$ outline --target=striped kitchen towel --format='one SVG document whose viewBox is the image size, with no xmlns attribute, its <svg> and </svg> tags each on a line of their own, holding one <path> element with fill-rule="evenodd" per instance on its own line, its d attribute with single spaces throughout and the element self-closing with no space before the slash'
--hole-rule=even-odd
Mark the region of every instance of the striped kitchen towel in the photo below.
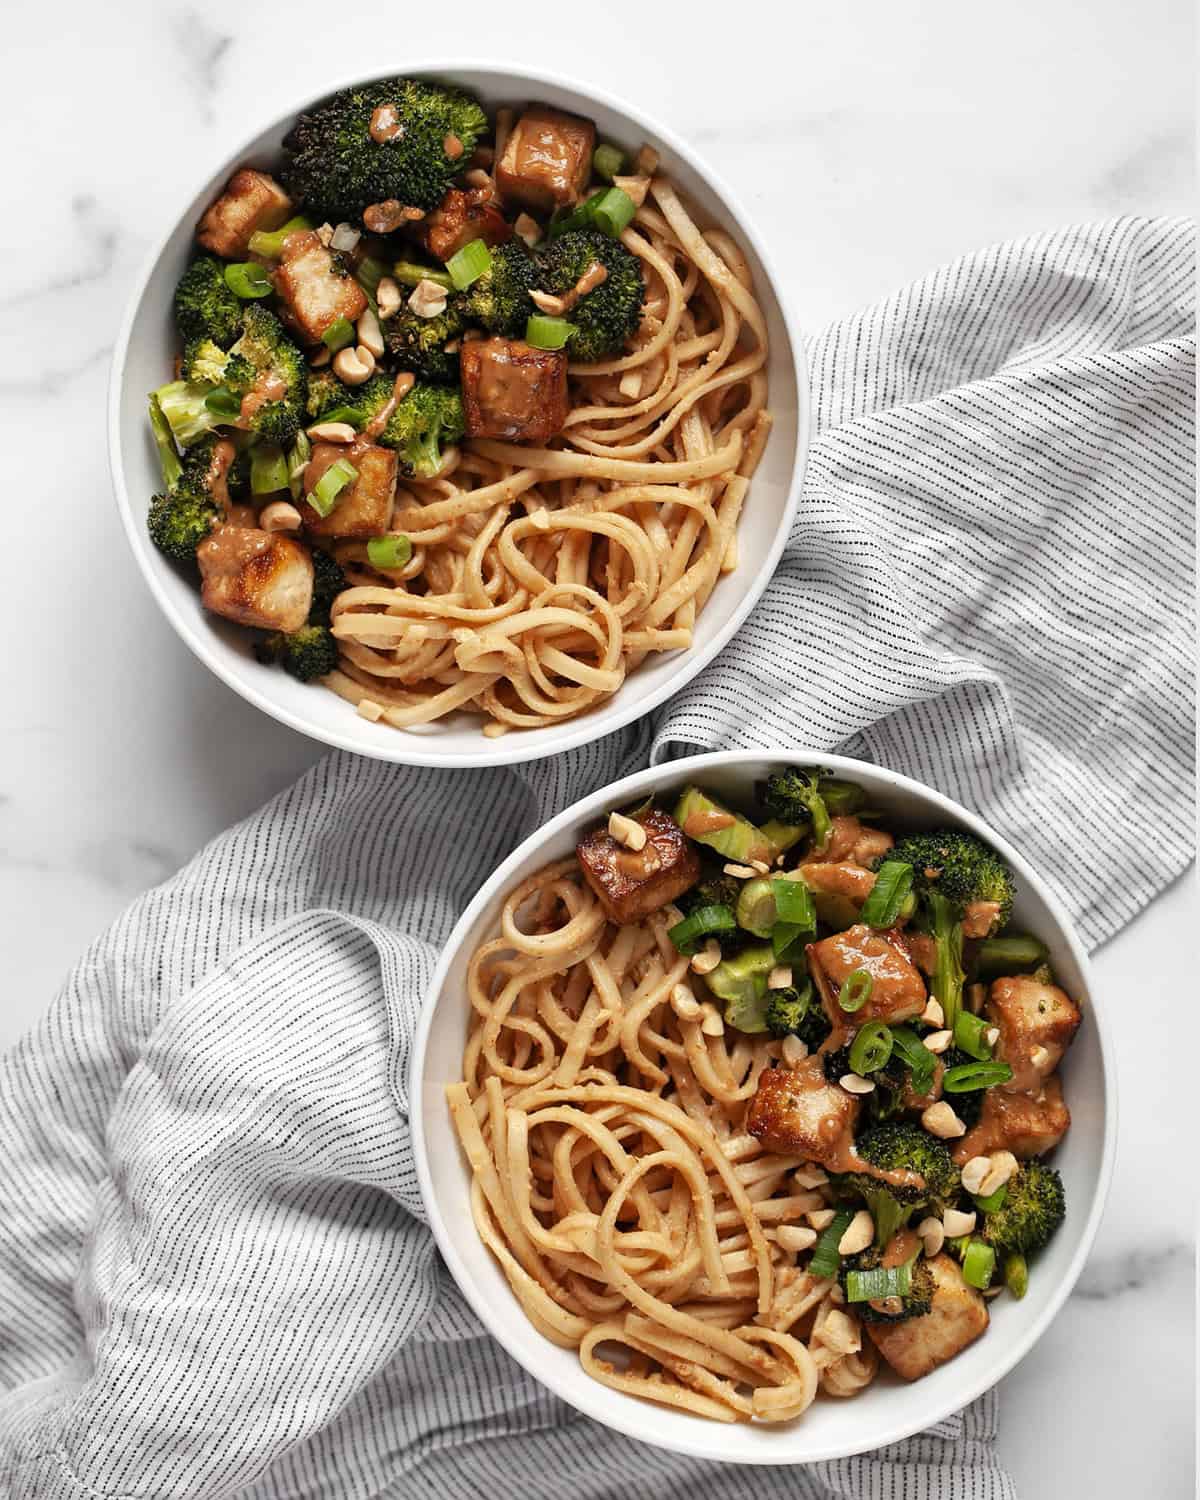
<svg viewBox="0 0 1200 1500">
<path fill-rule="evenodd" d="M 456 773 L 398 768 L 336 754 L 133 906 L 82 958 L 42 1024 L 0 1064 L 0 1493 L 32 1500 L 130 1500 L 134 1497 L 406 1497 L 631 1497 L 670 1491 L 708 1500 L 887 1496 L 902 1500 L 1011 1500 L 1015 1490 L 994 1456 L 995 1393 L 921 1437 L 839 1463 L 751 1471 L 684 1460 L 613 1436 L 552 1398 L 490 1342 L 439 1266 L 415 1182 L 407 1125 L 409 1044 L 437 951 L 463 905 L 505 852 L 567 802 L 654 759 L 708 748 L 801 745 L 851 751 L 935 784 L 981 811 L 1041 865 L 1093 944 L 1111 934 L 1179 871 L 1189 856 L 1192 445 L 1191 234 L 1185 224 L 1128 220 L 1048 235 L 967 258 L 819 337 L 811 349 L 818 423 L 804 503 L 777 578 L 724 657 L 652 718 L 586 749 L 523 767 Z"/>
</svg>

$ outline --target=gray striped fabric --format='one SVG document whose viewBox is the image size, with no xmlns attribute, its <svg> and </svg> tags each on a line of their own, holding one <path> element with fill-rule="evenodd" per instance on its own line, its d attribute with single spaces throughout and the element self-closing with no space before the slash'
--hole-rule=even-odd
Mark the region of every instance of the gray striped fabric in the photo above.
<svg viewBox="0 0 1200 1500">
<path fill-rule="evenodd" d="M 459 909 L 508 849 L 569 800 L 654 758 L 712 748 L 800 744 L 848 749 L 934 783 L 981 810 L 1047 870 L 1093 943 L 1111 934 L 1188 859 L 1191 722 L 1188 624 L 1192 379 L 1188 226 L 1125 220 L 970 256 L 819 338 L 812 349 L 819 422 L 805 502 L 777 579 L 725 656 L 652 720 L 571 755 L 514 769 L 448 775 L 333 756 L 131 908 L 83 957 L 41 1026 L 3 1061 L 0 1119 L 0 1490 L 15 1497 L 300 1497 L 635 1496 L 670 1487 L 698 1497 L 825 1496 L 1005 1500 L 1015 1492 L 994 1458 L 995 1395 L 916 1439 L 835 1465 L 751 1471 L 687 1462 L 614 1437 L 552 1399 L 490 1342 L 439 1267 L 417 1192 L 407 1130 L 407 1052 L 433 960 Z M 1154 839 L 1129 840 L 1129 826 L 1154 828 Z"/>
</svg>

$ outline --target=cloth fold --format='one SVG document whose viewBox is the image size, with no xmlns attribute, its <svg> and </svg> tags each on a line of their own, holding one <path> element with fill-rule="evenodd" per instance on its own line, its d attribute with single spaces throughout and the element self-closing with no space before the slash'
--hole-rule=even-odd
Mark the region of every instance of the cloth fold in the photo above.
<svg viewBox="0 0 1200 1500">
<path fill-rule="evenodd" d="M 811 348 L 817 428 L 802 508 L 776 579 L 724 656 L 647 721 L 555 760 L 467 773 L 385 766 L 337 753 L 136 903 L 86 952 L 42 1023 L 0 1066 L 0 1492 L 45 1500 L 163 1497 L 439 1497 L 485 1487 L 498 1496 L 628 1496 L 676 1485 L 699 1497 L 882 1495 L 1010 1500 L 1015 1491 L 995 1458 L 996 1394 L 910 1441 L 836 1463 L 750 1471 L 690 1461 L 627 1442 L 568 1410 L 491 1343 L 441 1268 L 424 1221 L 408 1140 L 407 1054 L 436 953 L 475 887 L 516 843 L 571 800 L 652 760 L 721 747 L 807 746 L 874 758 L 959 796 L 1023 846 L 1051 879 L 1092 944 L 1110 936 L 1187 862 L 1191 740 L 1189 607 L 1192 458 L 1191 232 L 1186 224 L 1126 219 L 989 250 L 958 262 L 819 337 Z"/>
</svg>

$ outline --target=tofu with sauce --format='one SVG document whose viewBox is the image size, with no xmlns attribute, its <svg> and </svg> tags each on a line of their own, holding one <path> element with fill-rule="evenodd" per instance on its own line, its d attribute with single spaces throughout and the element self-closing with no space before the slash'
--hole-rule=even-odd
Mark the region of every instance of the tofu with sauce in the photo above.
<svg viewBox="0 0 1200 1500">
<path fill-rule="evenodd" d="M 1046 1154 L 1060 1143 L 1069 1128 L 1071 1116 L 1062 1094 L 1061 1081 L 1055 1076 L 1050 1078 L 1035 1093 L 1010 1093 L 994 1086 L 985 1091 L 979 1120 L 954 1147 L 954 1159 L 961 1165 L 976 1155 L 985 1155 L 1004 1148 L 1022 1160 Z"/>
<path fill-rule="evenodd" d="M 302 507 L 305 530 L 310 536 L 322 538 L 371 538 L 389 530 L 393 510 L 397 465 L 396 453 L 377 445 L 363 446 L 316 442 L 305 472 L 304 483 L 305 495 L 311 493 L 320 478 L 333 463 L 344 458 L 357 470 L 357 477 L 341 490 L 329 515 L 321 516 L 310 504 Z"/>
<path fill-rule="evenodd" d="M 520 340 L 493 338 L 464 340 L 459 354 L 466 432 L 469 437 L 495 438 L 520 443 L 544 443 L 561 430 L 568 412 L 567 359 L 565 352 L 536 349 Z"/>
<path fill-rule="evenodd" d="M 864 1322 L 863 1327 L 883 1358 L 903 1378 L 910 1381 L 918 1379 L 945 1363 L 971 1344 L 985 1332 L 989 1323 L 989 1314 L 984 1298 L 966 1283 L 956 1262 L 943 1252 L 927 1261 L 935 1285 L 930 1312 L 924 1315 L 893 1323 Z"/>
<path fill-rule="evenodd" d="M 276 291 L 284 302 L 293 325 L 307 342 L 315 345 L 339 317 L 354 323 L 367 307 L 366 295 L 355 279 L 313 231 L 288 234 L 285 239 L 279 267 L 275 274 Z"/>
<path fill-rule="evenodd" d="M 202 583 L 201 598 L 204 607 L 242 625 L 288 633 L 299 629 L 306 621 L 312 604 L 314 572 L 310 551 L 295 540 L 278 533 L 270 533 L 253 526 L 220 525 L 198 545 L 196 554 Z"/>
<path fill-rule="evenodd" d="M 834 934 L 807 946 L 809 968 L 830 1020 L 839 1024 L 847 1019 L 837 1006 L 837 996 L 843 982 L 855 971 L 864 970 L 871 974 L 873 983 L 869 999 L 851 1018 L 856 1027 L 868 1020 L 880 1020 L 892 1024 L 918 1016 L 925 1007 L 927 996 L 924 980 L 901 943 L 859 922 L 843 932 Z"/>
<path fill-rule="evenodd" d="M 544 106 L 532 105 L 525 110 L 510 133 L 495 171 L 497 187 L 507 201 L 544 214 L 579 201 L 589 179 L 596 134 L 592 121 Z"/>
<path fill-rule="evenodd" d="M 418 239 L 435 259 L 446 262 L 466 244 L 481 238 L 489 247 L 509 240 L 513 231 L 487 189 L 464 190 L 452 187 L 446 193 L 440 205 L 418 225 Z"/>
<path fill-rule="evenodd" d="M 632 850 L 614 840 L 604 827 L 596 829 L 579 841 L 576 851 L 582 872 L 612 922 L 625 926 L 670 903 L 700 878 L 700 863 L 698 854 L 677 823 L 666 813 L 652 808 L 635 818 L 648 835 L 641 851 Z"/>
<path fill-rule="evenodd" d="M 848 1170 L 847 1157 L 852 1156 L 854 1127 L 861 1107 L 858 1098 L 825 1079 L 821 1059 L 813 1055 L 795 1068 L 779 1067 L 763 1071 L 746 1117 L 746 1130 L 772 1152 L 800 1156 L 835 1170 Z"/>
<path fill-rule="evenodd" d="M 829 926 L 840 929 L 858 922 L 862 906 L 878 878 L 874 872 L 854 862 L 805 862 L 799 867 L 803 882 L 810 890 L 818 917 Z"/>
<path fill-rule="evenodd" d="M 985 1011 L 1000 1033 L 994 1055 L 1011 1066 L 1014 1078 L 1001 1087 L 1008 1092 L 1035 1090 L 1055 1069 L 1072 1040 L 1081 1020 L 1080 1009 L 1058 985 L 1044 983 L 1030 975 L 1018 975 L 998 979 L 992 983 Z"/>
<path fill-rule="evenodd" d="M 199 244 L 226 259 L 241 259 L 247 254 L 251 236 L 258 231 L 272 231 L 282 226 L 292 214 L 293 204 L 284 189 L 269 175 L 250 168 L 241 168 L 230 180 L 222 194 L 209 207 L 197 225 L 196 238 Z"/>
</svg>

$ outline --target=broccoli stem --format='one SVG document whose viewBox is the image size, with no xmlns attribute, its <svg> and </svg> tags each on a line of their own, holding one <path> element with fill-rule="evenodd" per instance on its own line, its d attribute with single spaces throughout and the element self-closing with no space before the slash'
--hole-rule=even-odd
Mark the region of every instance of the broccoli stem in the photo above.
<svg viewBox="0 0 1200 1500">
<path fill-rule="evenodd" d="M 447 272 L 408 261 L 398 261 L 393 264 L 392 273 L 393 278 L 402 285 L 415 287 L 423 280 L 431 281 L 447 290 L 453 290 L 453 283 Z"/>
<path fill-rule="evenodd" d="M 1012 1253 L 1006 1259 L 1004 1265 L 1004 1279 L 1006 1287 L 1014 1298 L 1019 1300 L 1025 1296 L 1028 1286 L 1028 1265 L 1025 1255 L 1018 1253 Z"/>
<path fill-rule="evenodd" d="M 311 230 L 314 226 L 307 217 L 301 215 L 293 218 L 275 231 L 258 231 L 251 235 L 248 245 L 249 252 L 265 259 L 278 259 L 282 252 L 283 244 L 287 237 L 294 233 Z"/>
<path fill-rule="evenodd" d="M 170 490 L 178 481 L 182 472 L 182 467 L 170 426 L 155 395 L 149 397 L 149 416 L 155 442 L 158 452 L 165 485 Z"/>
<path fill-rule="evenodd" d="M 1048 950 L 1042 942 L 1033 936 L 1022 934 L 1014 934 L 1006 936 L 983 939 L 977 951 L 976 967 L 979 977 L 998 977 L 1034 969 L 1048 958 Z"/>
<path fill-rule="evenodd" d="M 943 1009 L 945 1027 L 953 1031 L 961 1006 L 965 975 L 962 962 L 963 944 L 962 928 L 958 910 L 953 903 L 936 891 L 929 891 L 926 898 L 932 921 L 932 931 L 936 944 L 936 962 L 932 985 L 933 994 Z"/>
</svg>

